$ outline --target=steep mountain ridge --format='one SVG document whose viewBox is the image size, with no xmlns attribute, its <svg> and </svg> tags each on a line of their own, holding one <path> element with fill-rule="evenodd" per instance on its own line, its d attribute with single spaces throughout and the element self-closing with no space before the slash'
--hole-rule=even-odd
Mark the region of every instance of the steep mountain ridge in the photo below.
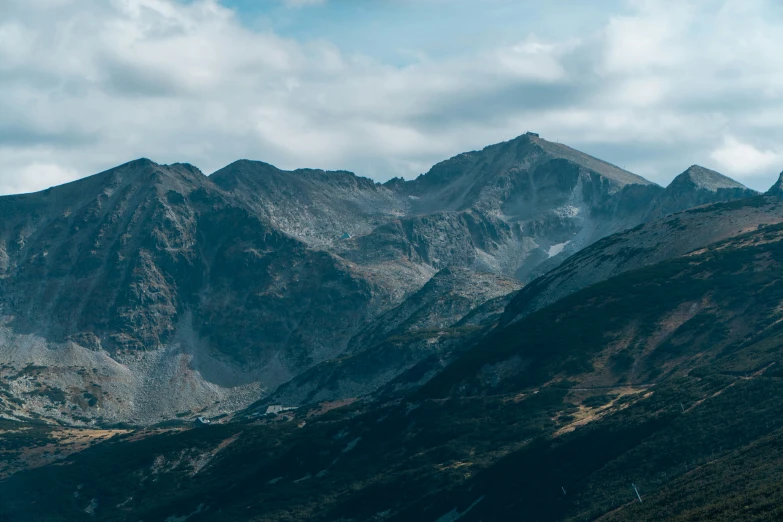
<svg viewBox="0 0 783 522">
<path fill-rule="evenodd" d="M 454 157 L 436 165 L 428 172 L 411 181 L 392 180 L 385 185 L 411 198 L 413 214 L 400 219 L 399 225 L 388 225 L 381 230 L 384 236 L 394 235 L 394 242 L 416 253 L 427 263 L 437 267 L 457 265 L 498 273 L 528 281 L 555 267 L 567 257 L 603 237 L 694 206 L 749 197 L 757 193 L 718 173 L 696 166 L 681 174 L 665 189 L 631 173 L 563 145 L 549 142 L 531 132 L 513 140 Z M 360 247 L 363 252 L 376 240 L 371 233 Z"/>
<path fill-rule="evenodd" d="M 115 343 L 158 343 L 166 338 L 174 298 L 167 282 L 161 279 L 157 264 L 170 266 L 173 271 L 184 270 L 183 277 L 192 277 L 193 245 L 191 240 L 194 214 L 181 205 L 187 195 L 208 179 L 196 169 L 185 165 L 159 166 L 148 160 L 138 160 L 83 180 L 35 194 L 3 197 L 0 201 L 0 207 L 7 216 L 0 230 L 8 260 L 1 302 L 15 313 L 16 325 L 22 330 L 63 339 L 69 334 L 79 335 L 82 328 L 99 329 L 109 328 L 104 312 L 108 308 L 117 318 Z M 136 292 L 122 293 L 121 286 L 131 281 L 145 270 L 149 279 L 136 281 Z M 128 336 L 131 326 L 119 324 L 132 314 L 138 321 L 132 328 L 139 337 Z M 156 295 L 147 294 L 149 307 L 142 311 L 140 299 L 148 288 L 154 288 Z M 160 256 L 153 261 L 151 252 L 157 252 Z M 175 208 L 185 208 L 185 212 L 177 212 Z"/>
<path fill-rule="evenodd" d="M 385 185 L 411 198 L 413 215 L 402 219 L 400 228 L 399 241 L 418 251 L 431 248 L 429 238 L 446 236 L 447 240 L 434 254 L 423 256 L 443 265 L 456 264 L 527 280 L 536 266 L 554 256 L 561 259 L 607 234 L 639 223 L 645 216 L 620 216 L 616 208 L 630 208 L 663 189 L 640 177 L 562 145 L 547 142 L 531 132 L 508 142 L 490 146 L 482 150 L 459 155 L 436 165 L 428 172 L 409 182 L 394 180 Z M 640 187 L 635 191 L 621 190 L 632 185 Z M 424 228 L 434 228 L 434 233 L 418 232 Z"/>
<path fill-rule="evenodd" d="M 601 178 L 611 194 L 627 184 L 652 185 L 648 180 L 563 145 L 549 142 L 530 132 L 510 141 L 489 146 L 480 151 L 465 153 L 435 165 L 429 172 L 401 186 L 394 184 L 414 199 L 418 212 L 430 212 L 438 210 L 463 210 L 474 208 L 487 212 L 503 211 L 512 216 L 518 215 L 515 198 L 539 192 L 545 197 L 548 186 L 537 187 L 531 178 L 539 168 L 554 161 L 556 167 L 574 166 Z M 561 173 L 551 182 L 573 187 L 576 182 L 575 171 Z M 549 181 L 546 175 L 557 168 L 538 176 L 538 181 Z"/>
<path fill-rule="evenodd" d="M 783 173 L 780 174 L 778 181 L 765 193 L 768 195 L 778 197 L 783 197 Z"/>
<path fill-rule="evenodd" d="M 410 205 L 406 199 L 367 178 L 363 178 L 348 172 L 338 171 L 332 172 L 308 169 L 285 172 L 265 163 L 240 160 L 210 175 L 210 180 L 217 186 L 241 199 L 248 206 L 267 218 L 278 228 L 313 245 L 326 245 L 358 235 L 362 235 L 398 216 L 408 213 Z"/>
</svg>

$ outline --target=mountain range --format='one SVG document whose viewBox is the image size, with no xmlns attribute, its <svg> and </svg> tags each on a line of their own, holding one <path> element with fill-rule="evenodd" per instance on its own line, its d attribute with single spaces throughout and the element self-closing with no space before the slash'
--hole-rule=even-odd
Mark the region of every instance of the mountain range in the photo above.
<svg viewBox="0 0 783 522">
<path fill-rule="evenodd" d="M 602 237 L 692 206 L 750 196 L 756 193 L 727 178 L 699 167 L 690 167 L 665 189 L 607 163 L 529 133 L 514 140 L 448 159 L 413 181 L 395 179 L 382 185 L 350 173 L 301 170 L 286 173 L 262 162 L 238 161 L 208 177 L 188 164 L 160 165 L 144 159 L 42 193 L 0 197 L 0 300 L 3 374 L 9 391 L 4 407 L 12 418 L 43 417 L 84 424 L 122 422 L 148 424 L 183 415 L 231 413 L 289 383 L 277 396 L 297 404 L 312 394 L 338 400 L 385 385 L 420 360 L 439 353 L 455 336 L 472 338 L 472 328 L 453 328 L 473 309 L 511 292 Z M 375 364 L 370 372 L 348 369 L 379 356 L 392 336 L 420 335 L 427 329 L 431 336 L 391 366 Z M 317 380 L 342 380 L 330 370 L 339 360 L 346 373 L 362 374 L 345 391 L 315 392 Z M 445 299 L 461 301 L 446 311 L 439 303 Z M 411 320 L 411 313 L 431 318 Z M 450 273 L 432 280 L 443 269 Z M 495 302 L 499 316 L 503 300 Z"/>
<path fill-rule="evenodd" d="M 734 519 L 773 520 L 779 515 L 780 412 L 781 267 L 783 230 L 783 178 L 763 196 L 714 171 L 693 165 L 664 187 L 580 152 L 529 134 L 446 160 L 412 181 L 397 179 L 381 184 L 343 171 L 285 170 L 243 159 L 207 176 L 189 164 L 160 165 L 144 159 L 40 193 L 0 197 L 0 425 L 0 447 L 0 520 L 308 520 L 586 520 Z"/>
</svg>

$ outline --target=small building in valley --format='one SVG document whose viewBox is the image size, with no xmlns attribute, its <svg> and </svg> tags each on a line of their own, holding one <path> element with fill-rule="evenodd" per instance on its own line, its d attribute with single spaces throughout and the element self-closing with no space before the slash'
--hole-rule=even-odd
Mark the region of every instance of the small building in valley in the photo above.
<svg viewBox="0 0 783 522">
<path fill-rule="evenodd" d="M 298 408 L 294 407 L 287 407 L 280 405 L 271 405 L 267 407 L 266 413 L 267 415 L 272 414 L 278 414 L 283 412 L 288 411 L 296 410 Z"/>
</svg>

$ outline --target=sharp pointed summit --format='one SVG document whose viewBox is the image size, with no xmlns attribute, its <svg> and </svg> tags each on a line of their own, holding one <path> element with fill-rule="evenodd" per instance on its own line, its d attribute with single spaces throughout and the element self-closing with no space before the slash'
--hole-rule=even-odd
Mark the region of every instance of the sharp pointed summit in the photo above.
<svg viewBox="0 0 783 522">
<path fill-rule="evenodd" d="M 650 217 L 656 219 L 686 209 L 707 204 L 756 196 L 757 192 L 726 176 L 717 172 L 694 164 L 676 177 L 657 198 L 652 207 Z"/>
<path fill-rule="evenodd" d="M 712 170 L 697 165 L 693 165 L 674 179 L 670 185 L 673 188 L 682 189 L 688 186 L 698 189 L 708 190 L 712 192 L 716 192 L 721 189 L 737 189 L 751 191 L 747 187 L 729 177 Z"/>
</svg>

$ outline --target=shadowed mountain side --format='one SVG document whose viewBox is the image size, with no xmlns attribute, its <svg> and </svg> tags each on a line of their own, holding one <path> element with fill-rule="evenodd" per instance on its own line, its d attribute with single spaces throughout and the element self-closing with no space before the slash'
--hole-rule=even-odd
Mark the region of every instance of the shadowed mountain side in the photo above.
<svg viewBox="0 0 783 522">
<path fill-rule="evenodd" d="M 766 193 L 768 195 L 778 197 L 783 197 L 783 174 L 782 172 L 778 180 Z"/>
</svg>

